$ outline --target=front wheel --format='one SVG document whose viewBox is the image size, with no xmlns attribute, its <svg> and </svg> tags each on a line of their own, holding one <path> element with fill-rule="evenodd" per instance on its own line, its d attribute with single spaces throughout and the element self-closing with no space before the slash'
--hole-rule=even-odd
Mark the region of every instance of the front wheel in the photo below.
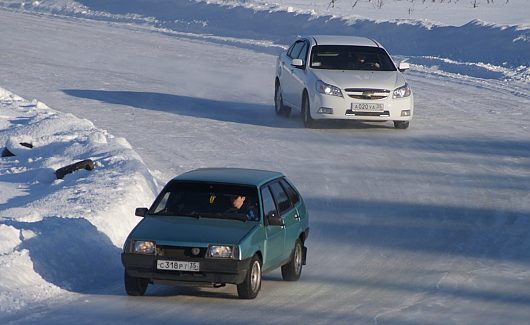
<svg viewBox="0 0 530 325">
<path fill-rule="evenodd" d="M 309 99 L 307 94 L 303 94 L 302 105 L 302 117 L 303 119 L 304 127 L 309 128 L 315 127 L 314 126 L 315 122 L 311 116 Z"/>
<path fill-rule="evenodd" d="M 394 127 L 398 129 L 407 129 L 409 126 L 409 121 L 394 121 Z"/>
<path fill-rule="evenodd" d="M 289 262 L 281 267 L 282 277 L 285 281 L 296 281 L 300 278 L 302 270 L 302 245 L 299 238 L 295 243 L 294 249 L 291 258 Z"/>
<path fill-rule="evenodd" d="M 291 109 L 283 104 L 283 96 L 281 88 L 279 83 L 276 83 L 275 88 L 275 96 L 274 100 L 275 104 L 275 111 L 276 115 L 281 116 L 287 117 L 290 115 Z"/>
<path fill-rule="evenodd" d="M 248 270 L 244 280 L 242 283 L 237 285 L 237 289 L 239 298 L 244 299 L 254 299 L 257 295 L 260 290 L 261 286 L 261 275 L 262 277 L 261 268 L 261 263 L 259 258 L 255 255 L 252 259 Z"/>
<path fill-rule="evenodd" d="M 126 291 L 129 296 L 143 296 L 145 293 L 148 286 L 148 279 L 129 276 L 126 270 L 124 272 L 124 282 Z"/>
</svg>

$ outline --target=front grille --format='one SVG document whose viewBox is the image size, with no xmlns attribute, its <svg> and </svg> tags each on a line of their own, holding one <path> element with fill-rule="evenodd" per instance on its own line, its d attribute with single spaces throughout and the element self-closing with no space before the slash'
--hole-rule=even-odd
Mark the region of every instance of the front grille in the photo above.
<svg viewBox="0 0 530 325">
<path fill-rule="evenodd" d="M 346 88 L 345 91 L 346 93 L 350 98 L 368 100 L 374 100 L 383 99 L 389 96 L 391 90 L 383 89 L 360 88 Z"/>
<path fill-rule="evenodd" d="M 389 111 L 379 112 L 361 112 L 357 111 L 347 110 L 346 113 L 347 116 L 373 116 L 388 117 L 390 116 Z"/>
<path fill-rule="evenodd" d="M 193 247 L 188 247 L 166 246 L 157 246 L 157 255 L 167 257 L 174 258 L 193 257 L 197 257 L 204 258 L 206 254 L 206 248 L 199 248 L 201 252 L 197 255 L 193 255 L 191 251 Z"/>
</svg>

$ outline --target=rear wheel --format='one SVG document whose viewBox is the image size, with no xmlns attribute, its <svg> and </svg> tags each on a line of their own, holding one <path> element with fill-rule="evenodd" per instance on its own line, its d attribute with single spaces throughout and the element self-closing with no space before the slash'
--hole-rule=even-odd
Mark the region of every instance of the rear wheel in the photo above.
<svg viewBox="0 0 530 325">
<path fill-rule="evenodd" d="M 126 291 L 128 295 L 133 296 L 143 296 L 145 293 L 148 286 L 148 279 L 129 276 L 126 270 L 124 272 L 124 282 Z"/>
<path fill-rule="evenodd" d="M 304 125 L 306 128 L 310 128 L 314 127 L 315 122 L 311 116 L 309 99 L 306 93 L 303 95 L 302 104 L 302 117 Z"/>
<path fill-rule="evenodd" d="M 283 104 L 283 97 L 281 88 L 279 83 L 277 82 L 275 86 L 275 111 L 276 115 L 288 117 L 290 115 L 291 109 Z"/>
<path fill-rule="evenodd" d="M 257 295 L 260 290 L 261 286 L 261 275 L 262 277 L 261 268 L 261 262 L 259 258 L 255 255 L 252 259 L 244 281 L 240 284 L 237 285 L 238 296 L 242 299 L 254 299 Z"/>
<path fill-rule="evenodd" d="M 398 129 L 407 129 L 409 126 L 409 121 L 394 121 L 394 127 Z"/>
<path fill-rule="evenodd" d="M 302 268 L 302 245 L 299 239 L 295 243 L 294 249 L 290 261 L 286 264 L 281 267 L 282 277 L 285 281 L 296 281 L 300 279 Z"/>
</svg>

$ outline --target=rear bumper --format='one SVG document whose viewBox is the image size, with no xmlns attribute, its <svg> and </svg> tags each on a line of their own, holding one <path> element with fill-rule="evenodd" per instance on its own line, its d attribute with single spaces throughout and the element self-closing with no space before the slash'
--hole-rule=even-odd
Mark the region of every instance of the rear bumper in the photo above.
<svg viewBox="0 0 530 325">
<path fill-rule="evenodd" d="M 239 284 L 243 282 L 250 264 L 250 259 L 242 260 L 229 260 L 198 258 L 178 258 L 178 261 L 196 262 L 200 262 L 199 272 L 174 271 L 164 270 L 157 270 L 156 265 L 157 257 L 154 255 L 148 255 L 128 253 L 122 253 L 121 257 L 123 265 L 130 276 L 148 279 L 153 282 L 192 282 L 215 283 L 223 283 Z M 168 258 L 163 259 L 168 261 Z"/>
</svg>

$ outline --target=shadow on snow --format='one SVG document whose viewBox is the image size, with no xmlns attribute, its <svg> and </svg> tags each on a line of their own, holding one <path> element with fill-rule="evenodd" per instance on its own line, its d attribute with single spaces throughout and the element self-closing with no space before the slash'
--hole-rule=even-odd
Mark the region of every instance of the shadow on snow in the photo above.
<svg viewBox="0 0 530 325">
<path fill-rule="evenodd" d="M 224 101 L 152 92 L 97 90 L 71 89 L 62 89 L 64 93 L 71 96 L 99 101 L 112 104 L 129 106 L 144 109 L 164 112 L 219 121 L 278 128 L 304 128 L 298 113 L 293 113 L 290 118 L 282 118 L 275 116 L 273 105 Z M 380 123 L 374 124 L 368 124 L 357 121 L 322 121 L 318 123 L 317 128 L 343 129 L 348 128 L 389 128 L 394 129 L 393 125 Z"/>
<path fill-rule="evenodd" d="M 29 230 L 35 233 L 34 237 L 23 240 L 17 249 L 27 249 L 33 264 L 34 271 L 40 275 L 46 281 L 66 290 L 81 293 L 103 293 L 108 286 L 122 280 L 123 270 L 120 260 L 121 250 L 113 245 L 108 237 L 85 219 L 79 218 L 48 217 L 38 222 L 21 222 L 5 220 L 0 223 L 14 227 L 20 230 Z"/>
</svg>

